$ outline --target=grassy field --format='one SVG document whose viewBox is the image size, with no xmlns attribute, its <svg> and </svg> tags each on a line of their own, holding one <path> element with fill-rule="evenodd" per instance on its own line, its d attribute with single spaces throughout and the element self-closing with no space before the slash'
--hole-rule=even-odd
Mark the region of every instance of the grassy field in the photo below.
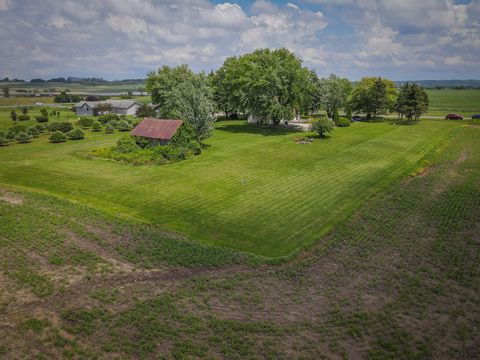
<svg viewBox="0 0 480 360">
<path fill-rule="evenodd" d="M 73 93 L 91 94 L 102 93 L 125 93 L 129 91 L 136 91 L 140 88 L 144 88 L 144 84 L 139 83 L 137 84 L 111 84 L 93 85 L 69 83 L 16 83 L 9 86 L 12 93 L 18 89 L 20 89 L 29 91 L 46 92 L 53 88 L 58 92 L 61 91 L 69 90 Z M 4 86 L 1 83 L 0 86 Z"/>
<path fill-rule="evenodd" d="M 318 241 L 333 226 L 343 221 L 369 197 L 422 166 L 422 159 L 448 139 L 457 123 L 444 121 L 423 121 L 416 126 L 397 126 L 387 123 L 355 123 L 352 127 L 336 129 L 330 138 L 315 141 L 309 145 L 299 145 L 294 141 L 302 134 L 278 130 L 260 129 L 240 121 L 217 123 L 216 130 L 202 155 L 190 160 L 165 166 L 130 166 L 110 161 L 86 158 L 86 154 L 92 149 L 113 144 L 120 134 L 111 135 L 88 133 L 85 140 L 60 144 L 49 144 L 46 135 L 29 144 L 17 144 L 0 149 L 0 184 L 43 192 L 82 203 L 115 214 L 142 220 L 185 235 L 202 243 L 224 246 L 268 257 L 286 256 Z"/>
<path fill-rule="evenodd" d="M 174 233 L 35 192 L 0 189 L 0 358 L 57 358 L 278 359 L 363 358 L 380 359 L 479 358 L 480 288 L 480 222 L 480 128 L 445 122 L 423 122 L 417 126 L 398 128 L 385 124 L 360 124 L 350 129 L 359 134 L 357 145 L 347 142 L 353 133 L 340 131 L 327 141 L 295 151 L 325 151 L 333 159 L 344 151 L 353 159 L 345 167 L 358 169 L 357 154 L 367 155 L 378 168 L 363 164 L 379 177 L 392 160 L 391 151 L 401 151 L 397 141 L 414 147 L 413 135 L 442 139 L 441 143 L 426 154 L 423 168 L 411 176 L 394 180 L 381 192 L 362 202 L 349 219 L 336 226 L 330 233 L 290 262 L 277 265 L 260 265 L 257 258 L 223 248 L 200 245 Z M 63 196 L 80 195 L 85 191 L 81 185 L 90 175 L 74 153 L 102 141 L 93 137 L 82 143 L 67 143 L 49 149 L 39 141 L 37 154 L 29 150 L 30 157 L 17 158 L 17 168 L 7 159 L 7 171 L 19 181 L 41 189 L 37 167 L 48 156 L 62 154 L 80 170 L 67 175 L 70 193 L 60 189 Z M 287 145 L 281 151 L 285 155 L 292 133 L 280 135 L 249 133 L 238 123 L 222 124 L 211 144 L 220 158 L 227 155 L 224 147 L 231 146 L 248 155 L 248 145 L 234 141 L 231 126 L 255 148 L 258 135 L 267 146 L 263 154 L 274 164 L 263 171 L 270 174 L 278 164 L 270 153 L 282 138 Z M 51 190 L 63 185 L 56 179 L 64 176 L 65 163 L 56 168 L 51 161 L 48 166 L 52 172 L 43 185 Z M 272 188 L 281 183 L 282 178 L 301 170 L 282 167 L 284 172 L 277 170 Z M 35 146 L 11 146 L 8 157 Z M 205 159 L 177 165 L 203 168 Z M 369 141 L 383 145 L 370 151 L 365 146 Z M 112 191 L 102 185 L 102 173 L 98 173 L 99 183 L 105 193 Z M 374 152 L 383 155 L 385 163 L 376 162 Z M 405 163 L 395 163 L 402 168 L 413 160 L 404 155 Z M 145 179 L 139 176 L 137 186 L 146 186 Z M 307 193 L 316 199 L 321 191 L 311 191 Z M 422 157 L 417 145 L 411 152 Z M 324 166 L 328 165 L 319 154 L 317 160 Z M 4 152 L 0 148 L 3 177 Z M 144 168 L 130 168 L 129 171 L 148 171 Z M 371 180 L 365 174 L 357 173 L 357 177 Z M 161 197 L 152 192 L 156 202 Z M 314 187 L 322 178 L 316 177 Z"/>
<path fill-rule="evenodd" d="M 438 116 L 444 116 L 449 113 L 459 113 L 465 116 L 465 118 L 471 118 L 471 115 L 476 114 L 480 114 L 480 89 L 476 90 L 456 90 L 446 89 L 444 90 L 427 90 L 430 102 L 430 107 L 428 113 L 425 115 Z"/>
</svg>

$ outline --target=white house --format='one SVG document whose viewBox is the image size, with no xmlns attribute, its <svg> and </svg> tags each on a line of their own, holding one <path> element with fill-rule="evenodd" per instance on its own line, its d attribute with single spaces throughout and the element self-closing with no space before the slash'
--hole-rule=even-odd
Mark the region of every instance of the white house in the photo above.
<svg viewBox="0 0 480 360">
<path fill-rule="evenodd" d="M 110 104 L 112 109 L 108 112 L 112 114 L 127 115 L 135 115 L 137 110 L 142 104 L 134 100 L 107 100 L 103 101 L 92 101 L 94 102 L 86 101 L 82 101 L 78 103 L 74 106 L 77 116 L 93 116 L 95 113 L 95 107 L 100 104 Z"/>
</svg>

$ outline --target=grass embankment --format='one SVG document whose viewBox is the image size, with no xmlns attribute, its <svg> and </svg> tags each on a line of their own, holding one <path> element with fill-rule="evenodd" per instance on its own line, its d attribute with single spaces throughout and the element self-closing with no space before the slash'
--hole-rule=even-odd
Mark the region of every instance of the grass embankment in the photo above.
<svg viewBox="0 0 480 360">
<path fill-rule="evenodd" d="M 150 166 L 136 167 L 99 159 L 86 159 L 84 155 L 94 148 L 111 145 L 118 136 L 88 133 L 85 140 L 60 144 L 50 144 L 45 136 L 29 144 L 15 145 L 0 149 L 1 174 L 0 183 L 49 193 L 86 204 L 116 214 L 122 214 L 155 224 L 169 230 L 181 232 L 191 238 L 205 243 L 229 247 L 270 257 L 285 256 L 315 242 L 333 226 L 344 220 L 369 197 L 419 166 L 419 161 L 437 145 L 445 141 L 456 123 L 441 121 L 423 121 L 415 126 L 397 126 L 387 123 L 357 123 L 350 127 L 336 129 L 331 137 L 305 145 L 296 144 L 295 139 L 302 134 L 278 130 L 260 129 L 240 121 L 217 123 L 217 128 L 202 155 L 190 160 L 164 166 Z"/>
<path fill-rule="evenodd" d="M 480 299 L 479 237 L 480 195 L 480 129 L 475 127 L 449 126 L 448 137 L 428 154 L 424 168 L 415 175 L 394 183 L 362 205 L 348 221 L 338 225 L 332 232 L 291 263 L 276 267 L 248 268 L 242 265 L 249 258 L 234 252 L 175 240 L 175 236 L 128 220 L 120 220 L 88 208 L 42 195 L 2 192 L 0 204 L 0 256 L 2 266 L 0 274 L 0 354 L 7 358 L 230 358 L 234 359 L 347 358 L 478 358 Z M 371 142 L 379 141 L 370 128 Z M 426 124 L 429 135 L 436 124 Z M 421 127 L 411 127 L 424 136 Z M 190 271 L 177 265 L 195 267 Z"/>
</svg>

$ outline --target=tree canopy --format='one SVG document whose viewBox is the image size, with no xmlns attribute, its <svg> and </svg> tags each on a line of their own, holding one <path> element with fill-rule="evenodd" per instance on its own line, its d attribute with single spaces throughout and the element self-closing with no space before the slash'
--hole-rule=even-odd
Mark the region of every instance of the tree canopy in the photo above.
<svg viewBox="0 0 480 360">
<path fill-rule="evenodd" d="M 362 112 L 366 114 L 369 120 L 373 114 L 375 119 L 379 113 L 392 110 L 394 106 L 397 96 L 397 91 L 393 82 L 389 80 L 378 77 L 363 77 L 356 85 L 353 90 L 349 103 L 353 111 Z"/>
<path fill-rule="evenodd" d="M 347 105 L 348 98 L 352 90 L 352 86 L 350 80 L 332 74 L 327 78 L 319 79 L 317 83 L 318 101 L 318 108 L 325 110 L 328 116 L 332 118 L 335 111 Z"/>
<path fill-rule="evenodd" d="M 277 124 L 282 120 L 290 120 L 296 112 L 309 103 L 308 85 L 311 80 L 311 71 L 302 66 L 301 60 L 287 49 L 272 50 L 268 49 L 261 49 L 249 54 L 228 58 L 216 74 L 219 91 L 226 97 L 219 100 L 222 108 L 232 108 L 249 112 L 261 122 Z"/>
<path fill-rule="evenodd" d="M 406 83 L 400 87 L 399 95 L 395 104 L 394 108 L 399 114 L 399 118 L 396 120 L 400 123 L 406 123 L 410 124 L 419 119 L 420 115 L 428 110 L 429 102 L 428 96 L 425 90 L 416 84 Z M 402 118 L 405 117 L 406 121 Z"/>
<path fill-rule="evenodd" d="M 152 103 L 160 105 L 159 112 L 161 117 L 170 118 L 178 118 L 187 122 L 195 131 L 197 141 L 201 142 L 210 136 L 213 129 L 214 116 L 213 115 L 214 111 L 213 94 L 208 82 L 207 76 L 203 73 L 196 74 L 186 65 L 174 67 L 162 66 L 157 73 L 153 72 L 148 74 L 146 82 L 146 88 L 152 95 Z"/>
</svg>

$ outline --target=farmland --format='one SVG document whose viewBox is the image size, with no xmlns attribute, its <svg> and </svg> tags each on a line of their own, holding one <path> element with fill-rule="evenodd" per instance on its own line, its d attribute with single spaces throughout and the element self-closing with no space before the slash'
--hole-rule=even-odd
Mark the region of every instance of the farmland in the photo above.
<svg viewBox="0 0 480 360">
<path fill-rule="evenodd" d="M 473 122 L 429 119 L 412 126 L 398 126 L 389 122 L 355 123 L 346 128 L 338 128 L 326 139 L 315 138 L 310 144 L 298 144 L 295 140 L 306 135 L 283 129 L 258 128 L 241 121 L 219 121 L 201 156 L 164 166 L 136 166 L 90 157 L 90 150 L 113 145 L 124 133 L 86 132 L 86 139 L 51 145 L 45 133 L 28 144 L 12 143 L 0 150 L 0 357 L 11 358 L 229 358 L 233 359 L 346 358 L 428 358 L 479 357 L 480 273 L 479 269 L 480 163 L 480 127 Z M 463 100 L 455 96 L 451 103 L 433 94 L 432 103 L 444 103 L 445 111 L 457 113 Z M 8 107 L 0 110 L 0 131 L 11 126 Z M 49 121 L 77 119 L 68 109 L 60 109 L 60 114 Z M 31 107 L 29 113 L 32 119 L 21 123 L 32 126 L 41 108 Z M 473 96 L 464 107 L 474 108 Z"/>
<path fill-rule="evenodd" d="M 444 89 L 446 90 L 435 90 L 431 89 L 427 91 L 430 102 L 429 112 L 425 115 L 436 116 L 444 116 L 449 113 L 459 113 L 463 115 L 467 118 L 471 118 L 471 115 L 480 113 L 480 89 L 460 90 Z"/>
<path fill-rule="evenodd" d="M 309 146 L 342 163 L 362 180 L 356 187 L 371 194 L 357 206 L 348 202 L 351 217 L 335 225 L 324 237 L 319 230 L 316 242 L 290 262 L 274 265 L 265 264 L 263 259 L 221 247 L 205 245 L 155 225 L 92 208 L 103 202 L 112 207 L 106 194 L 114 192 L 121 204 L 116 181 L 127 187 L 116 168 L 136 177 L 136 187 L 152 188 L 140 174 L 145 171 L 165 185 L 169 172 L 150 173 L 154 169 L 105 163 L 107 172 L 99 172 L 95 160 L 83 160 L 81 151 L 113 140 L 88 134 L 87 141 L 52 145 L 42 141 L 2 149 L 2 180 L 8 180 L 0 195 L 0 262 L 1 270 L 0 315 L 0 353 L 7 358 L 29 357 L 50 358 L 231 358 L 235 359 L 348 357 L 353 358 L 427 358 L 478 357 L 480 300 L 479 245 L 480 186 L 479 128 L 456 122 L 426 121 L 417 126 L 397 128 L 389 123 L 361 124 L 336 132 L 329 140 L 288 148 L 295 134 L 258 132 L 237 122 L 220 123 L 207 152 L 196 159 L 163 168 L 202 167 L 208 162 L 235 154 L 226 150 L 229 144 L 245 157 L 260 139 L 267 147 L 260 155 L 267 156 L 271 166 L 257 173 L 264 175 L 276 170 L 272 188 L 282 191 L 282 178 L 299 171 L 284 157 L 290 168 L 274 169 L 280 165 L 268 151 L 280 146 L 282 154 L 296 154 Z M 386 175 L 381 170 L 395 168 L 396 178 L 377 183 L 359 169 L 361 161 L 378 178 Z M 309 186 L 306 191 L 318 208 L 329 203 Z M 164 197 L 184 195 L 183 172 L 176 178 L 181 192 L 163 192 Z M 205 184 L 211 190 L 229 184 L 208 184 L 219 176 L 211 173 Z M 416 156 L 402 152 L 403 163 L 388 152 L 400 152 L 403 146 Z M 415 137 L 428 137 L 428 151 L 417 144 Z M 336 173 L 330 194 L 343 177 Z M 223 179 L 233 176 L 224 163 Z M 75 199 L 77 204 L 42 193 Z M 301 164 L 321 172 L 305 158 Z M 235 157 L 235 169 L 247 166 Z M 327 160 L 315 158 L 331 172 Z M 162 201 L 151 191 L 151 202 Z M 66 172 L 68 162 L 70 168 L 80 167 L 78 171 Z M 303 199 L 302 190 L 296 189 L 297 199 Z M 270 221 L 276 221 L 272 215 L 260 213 Z M 97 187 L 94 200 L 87 194 Z M 382 153 L 383 163 L 376 159 L 376 153 Z M 287 221 L 296 227 L 293 217 Z M 321 176 L 313 182 L 318 187 Z M 84 161 L 94 168 L 90 172 Z M 225 215 L 216 213 L 218 221 Z"/>
</svg>

